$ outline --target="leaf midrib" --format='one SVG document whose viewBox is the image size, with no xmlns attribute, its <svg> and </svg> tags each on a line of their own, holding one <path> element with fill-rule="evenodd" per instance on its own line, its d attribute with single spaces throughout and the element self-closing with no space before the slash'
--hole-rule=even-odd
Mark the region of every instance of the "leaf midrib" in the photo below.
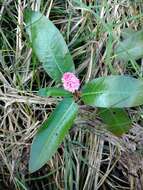
<svg viewBox="0 0 143 190">
<path fill-rule="evenodd" d="M 50 48 L 50 43 L 47 48 L 48 52 L 50 52 L 50 54 L 54 61 L 56 66 L 57 66 L 58 69 L 61 74 L 63 75 L 63 73 L 62 69 L 57 62 L 56 56 L 55 55 L 52 50 L 52 48 Z M 47 57 L 45 61 L 41 61 L 43 60 L 40 61 L 44 64 L 48 61 L 46 61 L 47 59 Z M 39 56 L 39 61 L 41 59 Z M 47 52 L 46 50 L 45 52 Z M 32 33 L 32 32 L 31 31 L 31 33 Z M 44 57 L 45 57 L 45 56 L 44 55 Z"/>
<path fill-rule="evenodd" d="M 112 92 L 106 91 L 101 91 L 99 92 L 95 92 L 83 93 L 81 96 L 81 97 L 93 95 L 100 94 L 124 94 L 128 95 L 131 93 L 127 92 L 120 92 L 116 91 Z M 135 92 L 137 92 L 138 93 L 142 91 L 140 90 L 139 90 Z M 140 94 L 137 96 L 142 96 Z"/>
<path fill-rule="evenodd" d="M 57 128 L 58 125 L 59 125 L 59 123 L 63 123 L 63 121 L 62 120 L 64 119 L 68 112 L 68 113 L 72 106 L 73 106 L 74 102 L 72 102 L 72 103 L 64 114 L 58 123 L 55 128 Z M 47 146 L 47 144 L 49 143 L 49 141 L 46 141 L 45 145 L 43 147 L 41 150 L 39 154 L 39 159 L 41 159 L 42 156 L 42 152 L 43 152 L 45 146 Z M 53 135 L 53 132 L 51 132 L 50 138 Z M 37 160 L 38 160 L 38 159 Z M 37 162 L 38 162 L 38 161 Z"/>
<path fill-rule="evenodd" d="M 52 48 L 49 48 L 50 53 L 51 51 L 52 56 L 55 61 L 55 63 L 58 69 L 63 76 L 63 72 L 62 69 L 57 62 L 56 55 L 53 53 Z"/>
</svg>

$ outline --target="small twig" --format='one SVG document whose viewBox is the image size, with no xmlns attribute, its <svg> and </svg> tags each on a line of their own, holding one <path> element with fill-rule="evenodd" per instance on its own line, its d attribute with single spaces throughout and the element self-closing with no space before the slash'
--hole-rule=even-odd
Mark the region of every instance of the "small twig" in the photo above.
<svg viewBox="0 0 143 190">
<path fill-rule="evenodd" d="M 50 3 L 46 16 L 47 16 L 48 19 L 51 11 L 51 10 L 53 2 L 53 0 L 51 0 Z"/>
<path fill-rule="evenodd" d="M 20 58 L 21 54 L 22 46 L 22 33 L 21 29 L 23 21 L 23 17 L 22 8 L 21 4 L 22 6 L 21 0 L 18 0 L 18 23 L 17 27 L 16 42 L 16 61 Z"/>
<path fill-rule="evenodd" d="M 87 73 L 85 81 L 87 83 L 90 79 L 92 72 L 93 59 L 94 53 L 94 48 L 92 43 L 91 48 L 91 56 L 89 64 Z"/>
</svg>

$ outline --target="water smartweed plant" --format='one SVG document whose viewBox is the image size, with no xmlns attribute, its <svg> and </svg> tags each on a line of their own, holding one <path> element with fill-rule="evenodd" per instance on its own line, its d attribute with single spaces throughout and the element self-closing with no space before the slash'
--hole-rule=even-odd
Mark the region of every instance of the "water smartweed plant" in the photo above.
<svg viewBox="0 0 143 190">
<path fill-rule="evenodd" d="M 60 32 L 51 21 L 39 12 L 35 12 L 28 9 L 25 14 L 26 30 L 29 37 L 32 48 L 37 57 L 42 64 L 44 69 L 48 74 L 56 83 L 62 86 L 57 88 L 58 87 L 43 88 L 39 89 L 38 95 L 47 97 L 52 96 L 63 97 L 62 101 L 57 106 L 54 111 L 47 120 L 46 120 L 38 131 L 32 143 L 29 164 L 29 171 L 34 172 L 41 168 L 55 153 L 74 122 L 75 119 L 78 113 L 78 105 L 85 104 L 99 109 L 99 115 L 108 126 L 109 124 L 109 130 L 116 135 L 121 135 L 129 130 L 130 120 L 124 108 L 134 107 L 143 104 L 143 81 L 139 79 L 136 79 L 130 76 L 119 75 L 105 76 L 94 79 L 81 86 L 79 77 L 75 75 L 75 66 L 72 57 L 64 40 Z M 122 43 L 116 48 L 116 52 L 121 59 L 126 59 L 126 53 L 132 56 L 134 52 L 131 48 L 127 53 L 126 51 L 129 46 L 130 39 L 126 39 L 126 47 Z M 140 57 L 139 52 L 137 57 Z"/>
</svg>

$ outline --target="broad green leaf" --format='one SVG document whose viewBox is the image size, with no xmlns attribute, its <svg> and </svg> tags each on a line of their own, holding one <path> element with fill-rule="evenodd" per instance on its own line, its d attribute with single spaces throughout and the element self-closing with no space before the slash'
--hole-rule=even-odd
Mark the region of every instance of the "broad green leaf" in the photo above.
<svg viewBox="0 0 143 190">
<path fill-rule="evenodd" d="M 117 136 L 120 136 L 125 133 L 130 129 L 131 125 L 131 121 L 129 117 L 128 116 L 127 112 L 125 110 L 117 108 L 109 109 L 103 108 L 99 110 L 99 115 L 102 119 L 103 121 L 106 125 L 107 130 L 108 130 Z"/>
<path fill-rule="evenodd" d="M 132 36 L 132 34 L 133 36 L 135 32 L 136 31 L 131 28 L 126 28 L 122 30 L 121 36 L 123 40 L 124 40 Z"/>
<path fill-rule="evenodd" d="M 132 33 L 128 33 L 128 37 L 121 42 L 119 42 L 119 43 L 115 48 L 115 54 L 117 59 L 127 61 L 132 60 L 130 59 L 136 60 L 143 57 L 143 30 L 141 31 L 140 31 Z"/>
<path fill-rule="evenodd" d="M 137 106 L 143 104 L 143 81 L 138 79 L 133 78 L 128 76 L 120 76 L 116 75 L 118 76 L 113 76 L 101 77 L 93 80 L 88 83 L 83 87 L 82 92 L 81 98 L 84 102 L 85 104 L 98 107 L 111 108 L 115 108 L 132 107 Z"/>
<path fill-rule="evenodd" d="M 38 94 L 40 96 L 46 97 L 51 96 L 61 96 L 66 97 L 70 97 L 73 95 L 71 93 L 63 89 L 63 88 L 50 87 L 48 88 L 43 88 L 39 89 Z"/>
<path fill-rule="evenodd" d="M 74 72 L 75 70 L 72 58 L 70 54 L 67 46 L 60 32 L 56 27 L 48 18 L 41 14 L 42 13 L 27 10 L 25 15 L 26 25 L 26 30 L 30 38 L 31 43 L 33 49 L 39 60 L 43 63 L 43 67 L 47 73 L 48 73 L 51 78 L 57 81 L 60 81 L 63 74 L 64 73 L 68 71 L 70 72 Z"/>
<path fill-rule="evenodd" d="M 54 153 L 55 153 L 62 142 L 65 136 L 68 132 L 73 123 L 75 118 L 78 111 L 78 107 L 76 103 L 74 102 L 73 98 L 65 98 L 56 108 L 49 118 L 45 121 L 35 137 L 32 144 L 31 148 L 29 166 L 29 170 L 31 173 L 34 172 L 39 169 L 49 160 L 50 160 Z"/>
</svg>

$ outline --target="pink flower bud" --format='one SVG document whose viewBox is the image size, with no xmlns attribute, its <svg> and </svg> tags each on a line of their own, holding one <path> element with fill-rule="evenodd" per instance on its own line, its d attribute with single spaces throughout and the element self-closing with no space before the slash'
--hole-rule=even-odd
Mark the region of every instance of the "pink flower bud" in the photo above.
<svg viewBox="0 0 143 190">
<path fill-rule="evenodd" d="M 67 72 L 63 74 L 62 81 L 64 89 L 73 93 L 77 90 L 79 89 L 80 83 L 79 79 L 72 73 L 71 72 Z"/>
</svg>

